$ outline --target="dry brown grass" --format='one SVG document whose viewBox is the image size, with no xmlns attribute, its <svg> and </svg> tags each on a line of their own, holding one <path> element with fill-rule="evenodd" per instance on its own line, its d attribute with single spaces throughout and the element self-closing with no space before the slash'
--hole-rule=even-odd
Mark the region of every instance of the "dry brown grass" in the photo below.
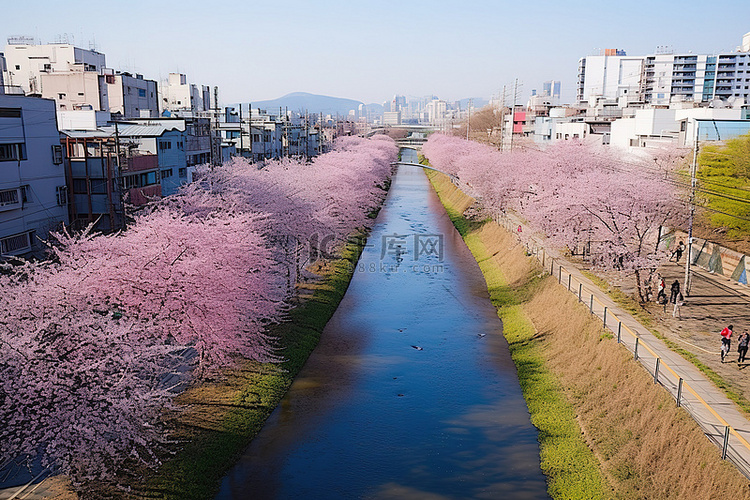
<svg viewBox="0 0 750 500">
<path fill-rule="evenodd" d="M 630 354 L 613 340 L 604 336 L 600 325 L 574 297 L 556 284 L 550 276 L 540 291 L 524 306 L 535 325 L 550 368 L 559 378 L 578 413 L 578 418 L 589 444 L 599 459 L 617 498 L 687 498 L 702 499 L 725 498 L 750 498 L 749 482 L 732 465 L 720 459 L 719 452 L 685 411 L 676 407 L 673 399 L 632 359 Z"/>
<path fill-rule="evenodd" d="M 496 224 L 488 223 L 470 234 L 469 239 L 478 237 L 487 250 L 489 260 L 498 266 L 516 299 L 522 301 L 522 308 L 534 324 L 535 333 L 530 341 L 538 347 L 548 369 L 558 380 L 577 414 L 576 418 L 588 444 L 600 463 L 601 470 L 611 489 L 611 498 L 693 499 L 750 498 L 749 482 L 731 463 L 721 460 L 719 451 L 705 436 L 699 427 L 683 409 L 677 408 L 672 397 L 652 379 L 622 346 L 604 332 L 600 322 L 588 313 L 588 309 L 549 276 L 541 280 L 534 280 L 542 271 L 537 262 L 526 255 L 514 236 Z M 458 191 L 445 179 L 437 180 L 446 206 L 455 201 L 457 210 L 465 209 L 473 201 Z"/>
</svg>

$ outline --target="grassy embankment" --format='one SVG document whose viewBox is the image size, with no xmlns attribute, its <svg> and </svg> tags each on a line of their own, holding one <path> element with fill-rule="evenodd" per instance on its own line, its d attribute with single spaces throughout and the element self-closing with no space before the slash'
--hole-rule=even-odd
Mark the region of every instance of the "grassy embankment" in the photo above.
<svg viewBox="0 0 750 500">
<path fill-rule="evenodd" d="M 673 400 L 602 328 L 600 323 L 550 276 L 545 275 L 538 262 L 528 257 L 513 236 L 494 223 L 468 221 L 461 216 L 472 200 L 455 188 L 447 177 L 430 171 L 429 176 L 452 220 L 475 256 L 486 279 L 491 299 L 498 309 L 533 423 L 539 430 L 542 469 L 548 477 L 549 492 L 553 498 L 687 498 L 704 499 L 730 497 L 750 498 L 747 480 L 730 464 L 721 460 L 718 452 L 684 410 L 676 408 Z"/>
<path fill-rule="evenodd" d="M 707 239 L 742 253 L 750 253 L 750 211 L 748 207 L 750 203 L 750 133 L 727 141 L 723 144 L 701 144 L 698 160 L 698 190 L 696 201 L 698 207 L 693 234 L 701 238 Z M 690 185 L 690 172 L 688 167 L 679 172 L 679 180 L 686 185 Z"/>
</svg>

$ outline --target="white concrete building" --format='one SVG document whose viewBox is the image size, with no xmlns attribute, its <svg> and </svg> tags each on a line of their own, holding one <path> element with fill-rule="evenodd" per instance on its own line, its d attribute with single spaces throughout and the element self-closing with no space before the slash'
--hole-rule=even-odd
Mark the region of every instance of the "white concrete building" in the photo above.
<svg viewBox="0 0 750 500">
<path fill-rule="evenodd" d="M 41 79 L 42 75 L 54 72 L 67 72 L 77 68 L 81 71 L 99 74 L 105 66 L 105 55 L 96 51 L 83 49 L 67 43 L 57 44 L 36 44 L 31 40 L 23 38 L 14 39 L 10 37 L 4 51 L 7 68 L 4 76 L 5 84 L 20 86 L 25 93 L 41 95 L 43 91 Z"/>
<path fill-rule="evenodd" d="M 107 69 L 103 77 L 106 87 L 110 112 L 117 117 L 126 119 L 131 118 L 155 118 L 159 116 L 157 83 L 153 80 L 144 79 L 140 74 L 133 75 L 126 72 L 117 72 Z"/>
<path fill-rule="evenodd" d="M 191 112 L 195 116 L 210 110 L 210 89 L 206 86 L 199 87 L 194 84 L 189 84 L 185 75 L 180 73 L 170 73 L 167 80 L 162 83 L 159 88 L 160 102 L 160 107 L 162 111 L 176 112 L 181 111 L 186 111 Z"/>
<path fill-rule="evenodd" d="M 676 109 L 665 109 L 650 108 L 635 110 L 635 116 L 616 120 L 611 124 L 610 145 L 623 149 L 635 147 L 655 146 L 659 144 L 675 142 L 679 133 L 679 124 L 675 120 Z"/>
<path fill-rule="evenodd" d="M 109 124 L 112 119 L 110 113 L 106 111 L 84 110 L 66 111 L 57 109 L 57 122 L 60 130 L 96 130 Z"/>
<path fill-rule="evenodd" d="M 627 56 L 624 51 L 613 49 L 605 49 L 602 54 L 589 56 L 580 59 L 578 72 L 577 93 L 576 99 L 578 103 L 588 102 L 593 98 L 616 99 L 631 94 L 638 94 L 640 90 L 643 67 L 644 57 L 635 57 Z"/>
<path fill-rule="evenodd" d="M 750 121 L 743 120 L 744 110 L 727 108 L 721 109 L 703 107 L 683 108 L 656 108 L 636 109 L 634 117 L 619 119 L 611 123 L 610 145 L 623 149 L 634 147 L 655 147 L 666 144 L 690 147 L 694 144 L 696 119 L 708 121 L 701 126 L 699 140 L 723 140 L 750 132 Z"/>
<path fill-rule="evenodd" d="M 109 99 L 108 88 L 103 76 L 93 71 L 85 71 L 82 66 L 76 66 L 71 71 L 42 73 L 40 76 L 41 88 L 40 92 L 42 97 L 55 100 L 58 111 L 82 110 L 109 111 Z"/>
<path fill-rule="evenodd" d="M 55 230 L 68 223 L 68 191 L 66 185 L 63 153 L 56 121 L 54 101 L 16 94 L 0 95 L 0 256 L 40 253 L 44 247 L 39 238 L 46 239 L 50 230 Z"/>
</svg>

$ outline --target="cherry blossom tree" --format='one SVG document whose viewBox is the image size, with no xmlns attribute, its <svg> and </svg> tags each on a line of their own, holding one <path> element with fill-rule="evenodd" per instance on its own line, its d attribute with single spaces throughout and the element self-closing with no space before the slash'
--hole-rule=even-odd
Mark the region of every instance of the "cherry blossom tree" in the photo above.
<svg viewBox="0 0 750 500">
<path fill-rule="evenodd" d="M 521 152 L 501 153 L 493 148 L 454 137 L 434 135 L 422 149 L 436 167 L 457 177 L 474 191 L 487 211 L 493 213 L 514 209 L 536 229 L 544 232 L 556 244 L 570 248 L 587 248 L 591 253 L 593 262 L 603 268 L 634 272 L 641 300 L 646 300 L 646 288 L 652 274 L 666 255 L 658 251 L 656 243 L 661 227 L 668 223 L 677 224 L 685 211 L 671 174 L 675 164 L 682 156 L 678 150 L 658 151 L 649 156 L 634 156 L 614 155 L 610 149 L 569 140 L 543 150 L 525 150 Z"/>
<path fill-rule="evenodd" d="M 393 140 L 350 138 L 339 141 L 334 151 L 310 163 L 279 161 L 259 166 L 240 160 L 205 172 L 201 181 L 182 189 L 178 195 L 153 204 L 122 233 L 108 235 L 56 233 L 50 261 L 2 264 L 0 278 L 0 406 L 0 472 L 15 461 L 40 457 L 42 464 L 69 475 L 81 489 L 93 480 L 108 481 L 131 462 L 158 467 L 157 451 L 168 444 L 164 423 L 164 412 L 180 410 L 171 403 L 176 392 L 171 374 L 185 372 L 189 351 L 197 353 L 194 369 L 176 380 L 182 386 L 203 375 L 216 373 L 240 358 L 272 363 L 283 360 L 265 326 L 283 317 L 294 277 L 279 271 L 288 265 L 287 241 L 293 240 L 296 249 L 319 232 L 334 235 L 334 245 L 343 245 L 349 233 L 372 222 L 366 215 L 384 199 L 383 188 L 397 151 Z"/>
<path fill-rule="evenodd" d="M 0 278 L 0 308 L 13 314 L 5 314 L 0 322 L 0 425 L 0 470 L 8 468 L 15 460 L 31 460 L 38 455 L 42 465 L 69 474 L 78 487 L 92 480 L 109 480 L 129 459 L 154 467 L 158 464 L 154 451 L 164 445 L 164 433 L 158 417 L 170 404 L 173 394 L 160 383 L 161 377 L 178 363 L 179 346 L 156 342 L 143 342 L 150 334 L 150 322 L 138 322 L 66 300 L 79 284 L 77 277 L 67 273 L 60 264 L 28 264 L 4 268 Z"/>
</svg>

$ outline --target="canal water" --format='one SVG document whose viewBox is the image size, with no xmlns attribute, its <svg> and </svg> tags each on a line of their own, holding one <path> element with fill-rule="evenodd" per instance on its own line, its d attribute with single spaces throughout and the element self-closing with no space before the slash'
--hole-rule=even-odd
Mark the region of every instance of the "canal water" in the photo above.
<svg viewBox="0 0 750 500">
<path fill-rule="evenodd" d="M 232 471 L 224 478 L 217 499 L 376 499 L 547 498 L 545 478 L 540 470 L 536 428 L 532 426 L 497 314 L 490 302 L 480 269 L 451 223 L 420 167 L 400 166 L 344 299 L 322 334 L 321 341 L 285 397 Z M 415 152 L 404 149 L 403 161 L 417 161 Z"/>
</svg>

